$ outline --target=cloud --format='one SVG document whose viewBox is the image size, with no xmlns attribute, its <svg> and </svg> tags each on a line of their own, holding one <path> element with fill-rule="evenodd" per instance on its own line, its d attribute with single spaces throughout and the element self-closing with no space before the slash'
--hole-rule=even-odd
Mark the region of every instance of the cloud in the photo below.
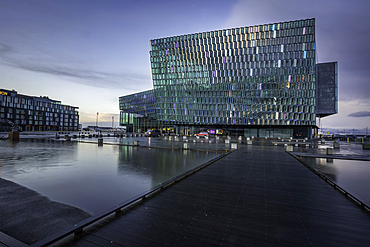
<svg viewBox="0 0 370 247">
<path fill-rule="evenodd" d="M 151 77 L 136 73 L 123 73 L 121 74 L 104 72 L 88 68 L 82 64 L 73 63 L 43 59 L 41 54 L 39 59 L 35 59 L 32 55 L 20 57 L 17 53 L 15 48 L 7 44 L 0 43 L 0 63 L 13 67 L 29 71 L 74 79 L 74 82 L 81 84 L 102 88 L 124 89 L 133 89 L 133 88 L 141 85 L 144 87 L 149 84 L 151 84 Z"/>
<path fill-rule="evenodd" d="M 360 112 L 355 112 L 348 115 L 350 117 L 370 117 L 370 111 L 358 111 Z"/>
</svg>

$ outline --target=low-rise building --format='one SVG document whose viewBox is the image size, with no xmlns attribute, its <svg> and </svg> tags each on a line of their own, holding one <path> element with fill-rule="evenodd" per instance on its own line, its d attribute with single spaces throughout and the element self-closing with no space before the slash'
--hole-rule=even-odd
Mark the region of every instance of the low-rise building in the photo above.
<svg viewBox="0 0 370 247">
<path fill-rule="evenodd" d="M 77 131 L 79 124 L 79 116 L 78 107 L 62 104 L 61 101 L 49 99 L 47 96 L 42 96 L 38 97 L 20 94 L 17 91 L 13 90 L 0 89 L 0 118 L 2 123 L 0 127 L 0 131 L 7 131 L 11 129 L 10 122 L 17 125 L 24 131 L 45 131 L 49 130 L 60 131 L 60 130 L 67 131 Z"/>
</svg>

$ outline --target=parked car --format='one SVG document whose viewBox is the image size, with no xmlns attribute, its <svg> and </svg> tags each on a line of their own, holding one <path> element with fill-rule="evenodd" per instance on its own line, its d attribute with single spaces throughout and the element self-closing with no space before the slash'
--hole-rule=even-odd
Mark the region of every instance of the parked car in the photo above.
<svg viewBox="0 0 370 247">
<path fill-rule="evenodd" d="M 205 131 L 203 131 L 201 132 L 194 135 L 196 136 L 209 136 L 209 133 Z"/>
<path fill-rule="evenodd" d="M 145 134 L 145 136 L 150 137 L 159 137 L 161 135 L 160 130 L 148 130 Z"/>
</svg>

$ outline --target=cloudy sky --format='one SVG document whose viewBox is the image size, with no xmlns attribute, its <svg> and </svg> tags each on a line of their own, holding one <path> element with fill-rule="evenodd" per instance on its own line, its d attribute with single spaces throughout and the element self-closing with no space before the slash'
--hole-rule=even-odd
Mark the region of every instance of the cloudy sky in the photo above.
<svg viewBox="0 0 370 247">
<path fill-rule="evenodd" d="M 80 120 L 84 125 L 95 124 L 96 115 L 99 111 L 99 123 L 104 126 L 111 126 L 113 115 L 118 126 L 118 97 L 124 95 L 152 88 L 149 57 L 150 39 L 229 28 L 312 18 L 316 19 L 317 62 L 339 61 L 339 114 L 321 119 L 321 128 L 362 129 L 370 126 L 370 48 L 370 0 L 313 0 L 309 1 L 289 0 L 203 0 L 185 1 L 109 0 L 0 0 L 0 88 L 13 89 L 22 94 L 45 96 L 62 101 L 63 103 L 80 107 Z"/>
</svg>

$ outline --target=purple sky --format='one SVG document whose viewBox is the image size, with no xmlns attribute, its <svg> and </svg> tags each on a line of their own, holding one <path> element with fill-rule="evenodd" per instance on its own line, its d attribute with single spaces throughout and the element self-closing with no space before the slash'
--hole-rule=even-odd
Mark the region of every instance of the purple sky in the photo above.
<svg viewBox="0 0 370 247">
<path fill-rule="evenodd" d="M 316 18 L 317 62 L 339 61 L 339 114 L 321 119 L 321 127 L 326 128 L 334 127 L 363 129 L 370 126 L 370 51 L 368 47 L 370 43 L 370 1 L 366 0 L 337 1 L 331 0 L 313 0 L 309 1 L 285 0 L 274 1 L 270 0 L 230 1 L 211 0 L 201 1 L 166 1 L 72 0 L 55 1 L 45 0 L 32 1 L 22 0 L 0 0 L 0 88 L 16 90 L 20 93 L 39 96 L 46 95 L 53 99 L 60 100 L 64 103 L 80 107 L 80 122 L 95 124 L 96 112 L 99 112 L 99 121 L 101 125 L 110 126 L 113 115 L 117 126 L 119 112 L 118 97 L 127 94 L 152 88 L 149 53 L 151 39 L 191 33 L 309 18 Z"/>
</svg>

